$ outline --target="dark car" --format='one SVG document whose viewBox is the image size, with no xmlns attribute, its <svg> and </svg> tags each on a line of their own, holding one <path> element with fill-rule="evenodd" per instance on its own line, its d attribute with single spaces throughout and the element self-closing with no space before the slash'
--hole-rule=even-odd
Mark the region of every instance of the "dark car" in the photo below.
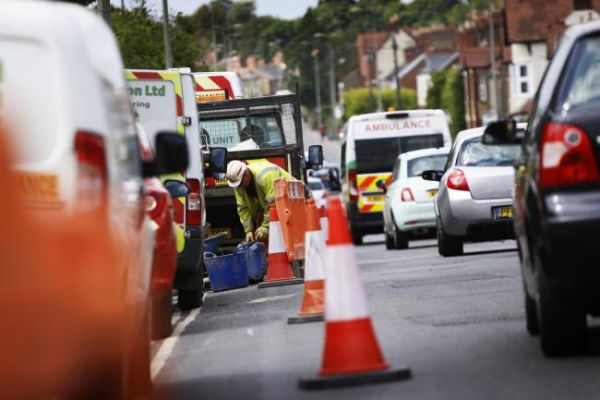
<svg viewBox="0 0 600 400">
<path fill-rule="evenodd" d="M 540 335 L 542 351 L 548 356 L 564 355 L 580 351 L 585 348 L 587 327 L 587 314 L 600 315 L 600 69 L 600 22 L 592 22 L 571 28 L 563 36 L 560 46 L 548 67 L 535 99 L 525 137 L 519 137 L 514 121 L 502 121 L 489 125 L 482 141 L 489 144 L 522 143 L 522 154 L 516 164 L 514 200 L 515 216 L 514 226 L 518 244 L 524 285 L 527 328 L 531 335 Z"/>
</svg>

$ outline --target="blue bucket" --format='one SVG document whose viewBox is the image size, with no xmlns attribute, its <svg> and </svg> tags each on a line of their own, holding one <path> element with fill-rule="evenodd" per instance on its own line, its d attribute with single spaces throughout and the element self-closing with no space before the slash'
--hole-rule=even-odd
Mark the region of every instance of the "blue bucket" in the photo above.
<svg viewBox="0 0 600 400">
<path fill-rule="evenodd" d="M 257 282 L 263 279 L 263 278 L 266 273 L 267 263 L 264 243 L 260 242 L 256 242 L 252 244 L 238 244 L 237 250 L 246 252 L 246 256 L 248 271 L 248 277 L 250 281 Z"/>
<path fill-rule="evenodd" d="M 204 252 L 204 258 L 205 264 L 208 274 L 213 292 L 217 292 L 248 286 L 248 272 L 246 256 L 246 252 L 235 251 L 236 253 L 219 256 L 210 252 Z"/>
</svg>

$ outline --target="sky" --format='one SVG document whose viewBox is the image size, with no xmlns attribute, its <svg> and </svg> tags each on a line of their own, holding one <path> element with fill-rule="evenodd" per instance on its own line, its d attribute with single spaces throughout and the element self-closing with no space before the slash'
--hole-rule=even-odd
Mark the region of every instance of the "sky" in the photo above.
<svg viewBox="0 0 600 400">
<path fill-rule="evenodd" d="M 257 15 L 270 15 L 285 19 L 294 19 L 303 16 L 306 11 L 309 7 L 316 7 L 318 0 L 255 0 Z M 210 0 L 169 0 L 169 9 L 176 13 L 180 11 L 186 14 L 191 14 L 201 5 L 210 3 Z M 148 7 L 156 11 L 162 11 L 162 0 L 147 0 Z M 121 5 L 121 0 L 111 0 L 112 4 L 118 7 Z M 130 0 L 124 0 L 126 8 L 130 5 Z"/>
</svg>

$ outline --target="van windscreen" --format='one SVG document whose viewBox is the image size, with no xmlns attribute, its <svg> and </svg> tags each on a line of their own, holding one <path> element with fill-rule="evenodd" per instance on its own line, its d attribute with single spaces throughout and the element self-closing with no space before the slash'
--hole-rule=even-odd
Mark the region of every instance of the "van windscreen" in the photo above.
<svg viewBox="0 0 600 400">
<path fill-rule="evenodd" d="M 355 140 L 355 146 L 357 169 L 357 173 L 391 172 L 393 168 L 394 163 L 399 154 L 410 151 L 428 148 L 444 147 L 443 134 L 438 134 L 410 136 Z"/>
</svg>

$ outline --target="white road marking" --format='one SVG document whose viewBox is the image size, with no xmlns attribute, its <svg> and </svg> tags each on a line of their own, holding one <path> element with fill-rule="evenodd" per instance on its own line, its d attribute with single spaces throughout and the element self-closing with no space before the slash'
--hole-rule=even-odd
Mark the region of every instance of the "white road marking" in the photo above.
<svg viewBox="0 0 600 400">
<path fill-rule="evenodd" d="M 166 362 L 172 353 L 175 346 L 178 341 L 181 334 L 188 325 L 197 317 L 200 312 L 200 308 L 194 310 L 180 323 L 176 326 L 171 336 L 162 341 L 158 350 L 152 360 L 151 367 L 151 378 L 154 380 L 166 363 Z"/>
<path fill-rule="evenodd" d="M 291 298 L 295 296 L 295 294 L 291 294 L 287 295 L 273 296 L 268 297 L 264 297 L 255 299 L 247 302 L 247 304 L 251 304 L 262 303 L 272 301 L 287 299 Z"/>
</svg>

